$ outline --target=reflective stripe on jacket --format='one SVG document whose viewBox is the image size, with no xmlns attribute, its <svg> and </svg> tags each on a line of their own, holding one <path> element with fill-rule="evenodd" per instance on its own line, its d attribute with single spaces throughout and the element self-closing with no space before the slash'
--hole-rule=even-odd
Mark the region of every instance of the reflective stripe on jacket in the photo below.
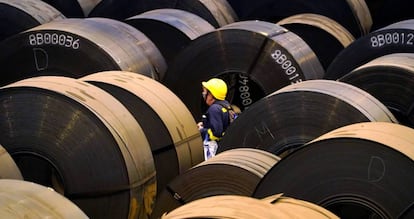
<svg viewBox="0 0 414 219">
<path fill-rule="evenodd" d="M 208 136 L 211 140 L 219 141 L 222 137 L 224 134 L 226 129 L 229 125 L 229 114 L 227 110 L 222 106 L 218 103 L 220 102 L 226 104 L 230 104 L 226 101 L 225 100 L 221 101 L 217 101 L 210 106 L 207 111 L 203 120 L 204 129 L 206 129 L 203 131 L 207 132 Z"/>
</svg>

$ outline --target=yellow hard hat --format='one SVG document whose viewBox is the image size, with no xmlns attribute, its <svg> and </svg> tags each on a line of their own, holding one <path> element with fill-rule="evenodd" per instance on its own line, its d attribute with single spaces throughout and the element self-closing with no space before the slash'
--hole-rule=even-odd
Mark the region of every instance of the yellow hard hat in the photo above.
<svg viewBox="0 0 414 219">
<path fill-rule="evenodd" d="M 227 90 L 227 86 L 225 82 L 221 79 L 216 78 L 212 78 L 206 82 L 202 82 L 203 87 L 205 87 L 215 98 L 219 100 L 223 100 L 226 98 Z"/>
</svg>

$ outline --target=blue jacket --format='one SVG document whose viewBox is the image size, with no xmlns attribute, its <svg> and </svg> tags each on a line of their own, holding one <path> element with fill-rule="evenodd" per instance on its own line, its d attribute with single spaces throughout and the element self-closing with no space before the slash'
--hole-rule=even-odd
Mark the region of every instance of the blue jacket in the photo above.
<svg viewBox="0 0 414 219">
<path fill-rule="evenodd" d="M 219 141 L 222 137 L 224 135 L 225 131 L 229 125 L 230 121 L 229 117 L 229 113 L 226 108 L 219 104 L 228 105 L 230 105 L 228 101 L 224 100 L 216 100 L 208 109 L 206 113 L 203 116 L 203 129 L 201 129 L 201 134 L 203 138 L 203 140 L 207 137 L 211 140 Z"/>
</svg>

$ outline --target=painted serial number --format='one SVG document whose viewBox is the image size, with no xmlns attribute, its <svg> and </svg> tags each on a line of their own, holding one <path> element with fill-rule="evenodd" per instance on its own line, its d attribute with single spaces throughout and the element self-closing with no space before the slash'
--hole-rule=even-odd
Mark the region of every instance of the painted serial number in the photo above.
<svg viewBox="0 0 414 219">
<path fill-rule="evenodd" d="M 80 45 L 80 39 L 77 39 L 69 35 L 53 33 L 38 33 L 34 34 L 30 34 L 29 37 L 29 43 L 31 46 L 50 45 L 56 45 L 74 49 L 79 49 Z"/>
<path fill-rule="evenodd" d="M 393 33 L 380 34 L 370 37 L 371 47 L 376 48 L 381 47 L 387 45 L 395 44 L 412 45 L 414 44 L 414 34 L 412 33 L 407 33 L 391 32 Z"/>
<path fill-rule="evenodd" d="M 246 110 L 247 108 L 247 107 L 253 103 L 253 101 L 251 98 L 250 89 L 248 85 L 249 79 L 248 77 L 241 74 L 239 74 L 239 81 L 238 79 L 239 87 L 238 89 L 240 93 L 240 99 L 241 97 L 243 108 L 244 106 Z"/>
<path fill-rule="evenodd" d="M 293 62 L 284 54 L 283 54 L 281 50 L 275 50 L 271 55 L 272 59 L 278 64 L 279 64 L 282 69 L 283 69 L 284 73 L 288 78 L 291 83 L 292 84 L 297 83 L 302 81 L 302 79 L 298 77 L 300 76 L 298 72 L 297 74 L 297 69 L 294 65 L 293 67 Z"/>
</svg>

